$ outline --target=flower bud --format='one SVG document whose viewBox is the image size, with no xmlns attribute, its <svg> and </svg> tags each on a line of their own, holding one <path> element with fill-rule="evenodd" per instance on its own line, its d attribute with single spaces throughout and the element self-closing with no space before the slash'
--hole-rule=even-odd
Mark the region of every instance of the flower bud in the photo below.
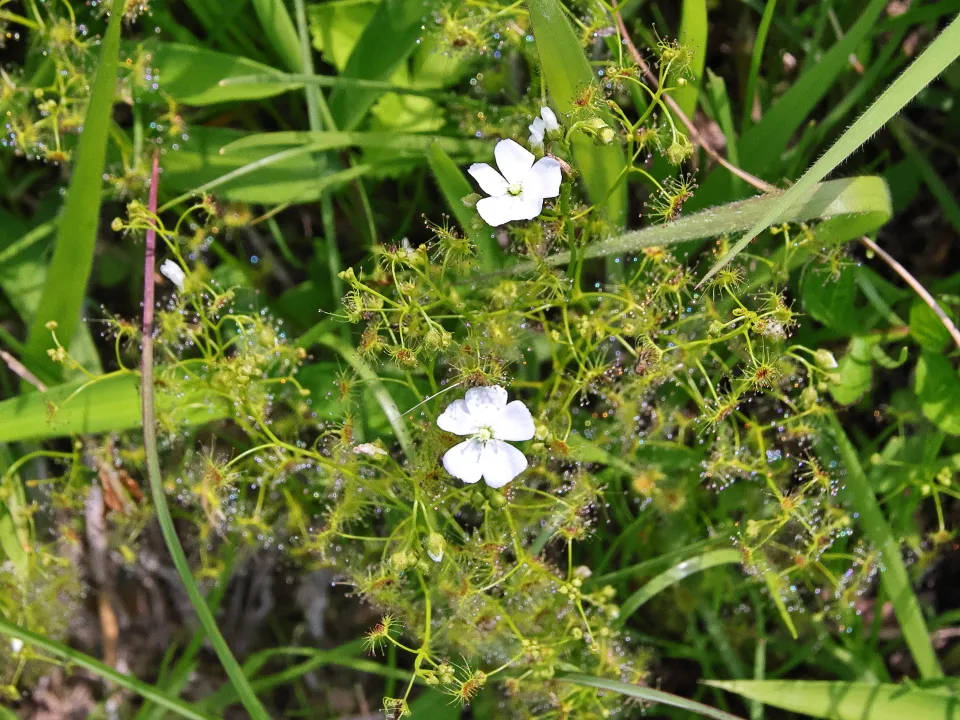
<svg viewBox="0 0 960 720">
<path fill-rule="evenodd" d="M 828 370 L 833 370 L 838 368 L 838 363 L 834 355 L 830 351 L 821 348 L 817 350 L 814 356 L 815 362 L 821 369 Z"/>
<path fill-rule="evenodd" d="M 442 561 L 445 547 L 445 541 L 442 535 L 434 531 L 429 534 L 426 545 L 426 550 L 427 554 L 434 562 L 438 563 Z"/>
</svg>

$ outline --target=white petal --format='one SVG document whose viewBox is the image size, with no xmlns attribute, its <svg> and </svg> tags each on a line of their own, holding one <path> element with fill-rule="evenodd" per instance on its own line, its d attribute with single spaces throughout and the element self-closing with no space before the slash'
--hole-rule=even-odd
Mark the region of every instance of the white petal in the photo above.
<svg viewBox="0 0 960 720">
<path fill-rule="evenodd" d="M 442 561 L 443 555 L 443 550 L 439 554 L 435 554 L 427 550 L 427 554 L 433 561 L 438 563 Z"/>
<path fill-rule="evenodd" d="M 179 291 L 183 292 L 186 275 L 182 268 L 174 261 L 167 259 L 162 264 L 160 268 L 160 272 L 177 287 Z"/>
<path fill-rule="evenodd" d="M 484 480 L 488 486 L 495 488 L 503 487 L 526 469 L 528 465 L 527 461 L 522 452 L 507 443 L 497 440 L 493 440 L 484 444 L 480 461 Z"/>
<path fill-rule="evenodd" d="M 534 163 L 535 156 L 510 138 L 500 141 L 496 146 L 494 152 L 498 168 L 508 184 L 521 183 Z"/>
<path fill-rule="evenodd" d="M 499 386 L 491 386 L 487 387 L 475 387 L 468 390 L 465 395 L 465 402 L 473 419 L 478 427 L 491 426 L 507 404 L 508 395 L 506 390 Z"/>
<path fill-rule="evenodd" d="M 545 106 L 541 108 L 541 116 L 545 125 L 545 128 L 548 132 L 559 129 L 559 125 L 557 117 L 553 111 L 548 107 Z"/>
<path fill-rule="evenodd" d="M 497 227 L 515 220 L 525 219 L 517 215 L 520 204 L 515 196 L 505 195 L 504 196 L 483 198 L 477 202 L 476 208 L 482 219 L 490 226 Z"/>
<path fill-rule="evenodd" d="M 532 167 L 531 174 L 536 176 L 540 183 L 540 191 L 543 198 L 553 198 L 559 195 L 562 178 L 562 173 L 560 163 L 555 159 L 551 157 L 545 157 L 541 159 Z"/>
<path fill-rule="evenodd" d="M 544 144 L 545 124 L 541 118 L 537 117 L 533 121 L 528 127 L 530 134 L 529 143 L 531 147 L 540 147 Z"/>
<path fill-rule="evenodd" d="M 12 638 L 10 641 L 11 648 L 14 654 L 20 653 L 23 649 L 24 645 L 23 641 L 17 638 Z"/>
<path fill-rule="evenodd" d="M 523 181 L 521 194 L 514 198 L 515 205 L 511 212 L 516 220 L 531 220 L 537 217 L 542 211 L 544 197 L 540 180 L 537 174 L 530 172 Z"/>
<path fill-rule="evenodd" d="M 437 425 L 443 430 L 458 435 L 469 435 L 475 433 L 477 426 L 476 420 L 471 414 L 467 404 L 464 400 L 458 399 L 449 405 L 437 419 Z"/>
<path fill-rule="evenodd" d="M 507 190 L 507 181 L 494 168 L 485 163 L 473 163 L 467 171 L 478 183 L 481 189 L 489 195 L 496 197 L 506 194 Z"/>
<path fill-rule="evenodd" d="M 535 426 L 530 412 L 523 402 L 516 400 L 511 402 L 497 415 L 493 429 L 495 438 L 500 440 L 513 441 L 524 441 L 532 439 L 535 434 Z"/>
<path fill-rule="evenodd" d="M 443 457 L 443 466 L 449 473 L 463 482 L 472 484 L 479 481 L 484 471 L 480 461 L 484 445 L 474 439 L 470 439 L 456 445 L 446 452 Z"/>
</svg>

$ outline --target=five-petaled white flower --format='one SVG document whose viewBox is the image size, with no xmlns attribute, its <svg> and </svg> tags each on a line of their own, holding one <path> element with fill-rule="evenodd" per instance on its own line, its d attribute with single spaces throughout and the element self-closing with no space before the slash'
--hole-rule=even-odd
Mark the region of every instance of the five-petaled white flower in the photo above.
<svg viewBox="0 0 960 720">
<path fill-rule="evenodd" d="M 467 171 L 476 179 L 482 190 L 490 196 L 477 201 L 476 208 L 483 220 L 494 227 L 516 220 L 530 220 L 538 216 L 542 210 L 544 199 L 559 196 L 562 177 L 560 162 L 551 157 L 545 157 L 534 163 L 535 156 L 510 138 L 496 144 L 494 153 L 499 172 L 486 163 L 474 163 Z"/>
<path fill-rule="evenodd" d="M 523 453 L 505 441 L 523 441 L 533 439 L 535 432 L 534 422 L 527 407 L 519 400 L 507 403 L 507 391 L 499 386 L 470 388 L 464 398 L 451 403 L 438 418 L 437 423 L 442 430 L 470 438 L 447 451 L 443 458 L 443 465 L 450 474 L 466 483 L 477 483 L 482 477 L 490 487 L 499 488 L 507 484 L 527 468 L 528 463 Z"/>
<path fill-rule="evenodd" d="M 529 144 L 534 148 L 543 146 L 545 134 L 559 129 L 559 124 L 555 114 L 549 107 L 543 106 L 541 110 L 540 116 L 536 117 L 529 127 L 530 135 Z"/>
<path fill-rule="evenodd" d="M 163 262 L 160 268 L 160 273 L 174 284 L 180 292 L 183 292 L 186 274 L 180 266 L 174 261 L 168 259 Z"/>
</svg>

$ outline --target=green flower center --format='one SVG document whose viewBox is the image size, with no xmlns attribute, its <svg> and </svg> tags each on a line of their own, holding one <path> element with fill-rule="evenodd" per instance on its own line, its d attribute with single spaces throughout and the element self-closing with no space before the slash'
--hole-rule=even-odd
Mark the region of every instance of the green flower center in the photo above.
<svg viewBox="0 0 960 720">
<path fill-rule="evenodd" d="M 521 183 L 515 183 L 508 185 L 507 190 L 508 194 L 515 196 L 519 196 L 522 192 L 523 189 Z"/>
<path fill-rule="evenodd" d="M 475 433 L 474 439 L 482 443 L 488 442 L 494 439 L 494 432 L 490 426 L 478 428 Z"/>
</svg>

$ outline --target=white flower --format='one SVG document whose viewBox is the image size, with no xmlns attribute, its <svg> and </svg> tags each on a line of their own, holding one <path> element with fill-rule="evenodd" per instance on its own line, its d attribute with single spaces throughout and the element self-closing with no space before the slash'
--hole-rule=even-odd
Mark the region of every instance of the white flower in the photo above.
<svg viewBox="0 0 960 720">
<path fill-rule="evenodd" d="M 10 642 L 11 647 L 14 654 L 17 654 L 21 652 L 24 646 L 23 641 L 17 638 L 13 638 Z"/>
<path fill-rule="evenodd" d="M 558 197 L 562 176 L 560 163 L 555 158 L 545 157 L 534 163 L 535 156 L 511 139 L 504 139 L 496 145 L 494 152 L 499 172 L 486 163 L 475 163 L 467 170 L 489 196 L 478 201 L 476 208 L 483 220 L 494 227 L 516 220 L 529 220 L 538 216 L 542 210 L 544 198 Z"/>
<path fill-rule="evenodd" d="M 447 451 L 443 458 L 444 467 L 450 474 L 466 483 L 477 483 L 482 476 L 488 486 L 495 488 L 503 487 L 527 468 L 528 463 L 523 453 L 505 441 L 525 441 L 533 438 L 535 433 L 534 423 L 528 408 L 519 400 L 507 403 L 507 391 L 500 386 L 472 388 L 466 392 L 465 398 L 451 403 L 438 418 L 437 423 L 442 430 L 470 438 Z"/>
<path fill-rule="evenodd" d="M 186 274 L 180 266 L 174 261 L 168 259 L 163 262 L 160 268 L 160 272 L 177 287 L 181 293 L 184 289 L 184 282 L 186 278 Z"/>
<path fill-rule="evenodd" d="M 533 147 L 542 147 L 545 134 L 559 129 L 559 124 L 555 114 L 549 107 L 543 106 L 541 110 L 540 116 L 536 117 L 528 128 L 531 134 L 529 144 Z"/>
<path fill-rule="evenodd" d="M 436 532 L 430 532 L 426 545 L 426 550 L 427 554 L 434 562 L 438 563 L 442 561 L 444 553 L 445 542 L 442 536 Z"/>
</svg>

